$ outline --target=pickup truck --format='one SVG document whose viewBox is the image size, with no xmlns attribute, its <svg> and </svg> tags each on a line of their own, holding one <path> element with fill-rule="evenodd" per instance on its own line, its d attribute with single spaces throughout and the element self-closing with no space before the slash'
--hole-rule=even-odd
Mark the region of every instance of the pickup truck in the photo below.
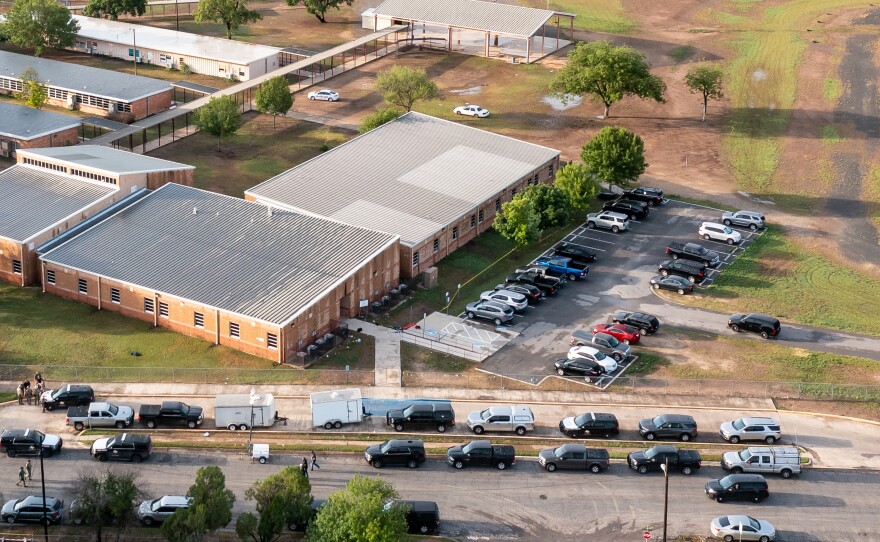
<svg viewBox="0 0 880 542">
<path fill-rule="evenodd" d="M 493 445 L 487 440 L 476 440 L 464 445 L 450 447 L 447 451 L 447 464 L 457 469 L 461 469 L 465 466 L 493 466 L 501 470 L 505 469 L 514 465 L 516 460 L 514 447 L 509 445 Z"/>
<path fill-rule="evenodd" d="M 588 448 L 581 444 L 566 444 L 555 448 L 547 448 L 539 452 L 538 461 L 539 465 L 549 472 L 553 472 L 559 469 L 574 469 L 589 470 L 594 473 L 598 473 L 610 466 L 609 454 L 606 449 Z"/>
<path fill-rule="evenodd" d="M 114 427 L 122 429 L 131 425 L 134 417 L 134 412 L 132 408 L 127 406 L 117 406 L 110 403 L 103 402 L 99 403 L 92 403 L 87 406 L 76 406 L 68 408 L 66 424 L 75 428 L 78 432 L 87 427 Z"/>
<path fill-rule="evenodd" d="M 765 446 L 748 447 L 740 452 L 727 452 L 722 455 L 721 466 L 725 471 L 736 473 L 758 473 L 762 474 L 777 473 L 783 478 L 787 479 L 801 473 L 801 462 L 800 453 L 797 447 Z"/>
<path fill-rule="evenodd" d="M 403 409 L 391 409 L 386 414 L 386 425 L 392 427 L 399 432 L 412 427 L 429 427 L 436 428 L 438 432 L 445 432 L 448 427 L 455 427 L 455 415 L 454 411 L 449 403 L 415 403 L 407 406 Z"/>
<path fill-rule="evenodd" d="M 720 262 L 720 257 L 718 253 L 707 249 L 701 245 L 694 243 L 688 243 L 670 242 L 666 248 L 666 253 L 674 259 L 682 258 L 700 262 L 709 267 L 716 267 Z"/>
<path fill-rule="evenodd" d="M 526 272 L 516 272 L 506 276 L 506 283 L 516 282 L 531 285 L 539 288 L 547 295 L 553 295 L 557 292 L 561 285 L 559 279 L 551 277 L 545 277 L 536 273 Z"/>
<path fill-rule="evenodd" d="M 589 272 L 589 266 L 574 262 L 571 258 L 565 257 L 555 257 L 551 258 L 545 257 L 539 257 L 534 263 L 535 265 L 547 267 L 553 272 L 557 273 L 561 273 L 572 281 L 585 278 Z"/>
<path fill-rule="evenodd" d="M 521 273 L 534 273 L 545 278 L 556 279 L 559 281 L 560 286 L 566 284 L 565 273 L 560 270 L 551 269 L 549 266 L 532 263 L 525 267 L 517 268 L 514 272 Z"/>
<path fill-rule="evenodd" d="M 138 421 L 151 429 L 156 427 L 160 423 L 168 423 L 185 424 L 189 429 L 194 429 L 203 423 L 204 419 L 202 407 L 196 406 L 190 406 L 184 403 L 176 401 L 165 401 L 158 405 L 142 405 L 139 410 L 138 417 Z"/>
<path fill-rule="evenodd" d="M 627 457 L 627 463 L 630 468 L 644 474 L 650 471 L 661 471 L 661 465 L 665 464 L 667 457 L 670 470 L 679 470 L 682 474 L 689 475 L 701 468 L 701 455 L 695 450 L 684 449 L 680 450 L 673 445 L 658 445 L 643 451 L 631 452 Z"/>
</svg>

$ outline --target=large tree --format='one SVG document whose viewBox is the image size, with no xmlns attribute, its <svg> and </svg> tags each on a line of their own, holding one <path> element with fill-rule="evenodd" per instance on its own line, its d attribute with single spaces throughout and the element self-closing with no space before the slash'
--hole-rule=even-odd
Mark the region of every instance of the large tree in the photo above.
<svg viewBox="0 0 880 542">
<path fill-rule="evenodd" d="M 104 529 L 112 525 L 116 525 L 118 539 L 122 528 L 133 515 L 134 506 L 144 497 L 144 485 L 140 480 L 136 471 L 115 472 L 108 470 L 103 473 L 86 471 L 80 472 L 72 492 L 72 499 L 77 501 L 76 511 L 71 513 L 75 522 L 91 527 L 98 542 L 102 542 Z"/>
<path fill-rule="evenodd" d="M 568 55 L 568 62 L 556 75 L 550 85 L 550 90 L 566 99 L 566 95 L 590 95 L 604 104 L 604 117 L 609 117 L 611 105 L 628 95 L 634 95 L 644 99 L 649 98 L 664 104 L 665 84 L 660 78 L 651 74 L 645 56 L 628 46 L 614 46 L 610 41 L 597 41 L 588 43 L 580 42 Z"/>
<path fill-rule="evenodd" d="M 311 504 L 313 499 L 309 480 L 298 467 L 288 466 L 277 473 L 255 482 L 245 493 L 245 499 L 255 501 L 257 514 L 246 512 L 240 515 L 236 521 L 235 530 L 240 539 L 245 542 L 273 542 L 279 539 L 286 525 L 292 528 L 298 525 L 306 525 L 312 513 Z"/>
<path fill-rule="evenodd" d="M 18 97 L 28 105 L 40 110 L 48 99 L 47 91 L 41 82 L 38 73 L 33 68 L 29 67 L 18 76 L 22 83 L 22 90 Z"/>
<path fill-rule="evenodd" d="M 224 527 L 231 521 L 231 512 L 235 499 L 234 493 L 225 487 L 225 476 L 220 468 L 216 466 L 201 467 L 197 472 L 195 481 L 186 494 L 193 499 L 190 507 L 177 510 L 162 526 L 162 535 L 170 542 L 200 542 L 206 532 L 212 532 Z"/>
<path fill-rule="evenodd" d="M 412 68 L 399 65 L 378 73 L 375 85 L 376 89 L 383 95 L 383 99 L 389 104 L 401 107 L 407 111 L 411 110 L 416 101 L 424 99 L 430 99 L 437 96 L 437 85 L 429 79 L 425 70 L 421 68 Z"/>
<path fill-rule="evenodd" d="M 505 238 L 523 246 L 528 245 L 537 240 L 541 233 L 540 223 L 541 215 L 535 209 L 533 201 L 524 194 L 519 194 L 510 201 L 502 204 L 501 212 L 495 218 L 493 222 L 493 228 Z"/>
<path fill-rule="evenodd" d="M 41 56 L 46 47 L 61 48 L 72 46 L 79 30 L 79 25 L 71 16 L 67 8 L 59 5 L 55 0 L 15 0 L 2 25 L 2 33 L 6 35 L 13 44 L 25 48 L 33 48 L 35 56 Z"/>
<path fill-rule="evenodd" d="M 406 512 L 402 507 L 392 507 L 386 510 L 385 505 L 390 500 L 399 499 L 399 495 L 388 481 L 377 478 L 370 478 L 358 474 L 351 478 L 343 489 L 332 493 L 308 528 L 307 540 L 314 542 L 394 542 L 405 539 L 407 529 Z"/>
<path fill-rule="evenodd" d="M 363 134 L 372 130 L 384 124 L 394 120 L 401 115 L 400 111 L 392 108 L 381 108 L 366 116 L 362 121 L 359 127 L 359 133 Z"/>
<path fill-rule="evenodd" d="M 325 16 L 326 12 L 332 8 L 339 9 L 341 5 L 351 6 L 354 0 L 286 0 L 288 5 L 292 6 L 303 5 L 306 9 L 307 13 L 314 15 L 321 23 L 326 23 Z"/>
<path fill-rule="evenodd" d="M 579 209 L 585 209 L 598 194 L 598 188 L 594 175 L 590 173 L 589 169 L 584 163 L 571 163 L 564 166 L 558 171 L 554 185 L 567 194 L 570 202 L 573 207 Z"/>
<path fill-rule="evenodd" d="M 581 156 L 589 171 L 598 178 L 612 184 L 624 187 L 630 182 L 635 180 L 644 172 L 648 165 L 644 158 L 644 145 L 642 139 L 635 134 L 619 127 L 604 127 L 597 135 L 583 146 Z"/>
<path fill-rule="evenodd" d="M 197 8 L 193 15 L 196 22 L 222 22 L 226 27 L 228 39 L 232 39 L 232 34 L 243 24 L 257 21 L 262 19 L 262 15 L 256 10 L 249 10 L 247 7 L 247 0 L 200 0 Z"/>
<path fill-rule="evenodd" d="M 685 77 L 685 83 L 690 89 L 692 93 L 701 94 L 703 99 L 702 122 L 706 119 L 709 98 L 717 100 L 723 98 L 723 71 L 717 67 L 711 66 L 697 66 L 690 69 Z"/>
<path fill-rule="evenodd" d="M 108 18 L 115 21 L 122 15 L 141 16 L 146 12 L 147 0 L 88 0 L 83 10 L 83 14 L 90 17 L 104 18 Z"/>
<path fill-rule="evenodd" d="M 288 82 L 284 76 L 276 76 L 263 83 L 257 90 L 255 96 L 255 103 L 257 110 L 265 114 L 269 114 L 273 116 L 273 127 L 275 129 L 276 115 L 285 115 L 291 109 L 294 99 L 290 91 Z"/>
<path fill-rule="evenodd" d="M 217 137 L 219 151 L 222 138 L 234 134 L 240 126 L 241 116 L 239 105 L 233 97 L 228 95 L 219 97 L 212 97 L 206 105 L 194 112 L 194 122 L 199 129 Z"/>
<path fill-rule="evenodd" d="M 565 192 L 555 185 L 541 184 L 537 184 L 527 188 L 522 195 L 532 201 L 533 207 L 540 217 L 539 228 L 541 230 L 565 224 L 568 220 L 571 210 L 571 202 L 568 196 Z"/>
</svg>

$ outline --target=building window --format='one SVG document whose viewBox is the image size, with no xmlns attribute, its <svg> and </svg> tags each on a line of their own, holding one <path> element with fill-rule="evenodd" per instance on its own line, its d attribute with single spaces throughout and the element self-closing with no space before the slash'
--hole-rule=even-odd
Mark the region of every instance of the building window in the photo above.
<svg viewBox="0 0 880 542">
<path fill-rule="evenodd" d="M 512 201 L 515 197 L 517 193 L 517 189 L 515 188 L 514 187 L 511 191 L 511 199 Z"/>
<path fill-rule="evenodd" d="M 412 261 L 412 266 L 416 268 L 419 264 L 419 251 L 415 251 L 413 252 Z"/>
<path fill-rule="evenodd" d="M 14 274 L 19 274 L 19 276 L 22 272 L 22 270 L 21 261 L 17 260 L 12 260 L 12 270 Z"/>
<path fill-rule="evenodd" d="M 453 240 L 457 240 L 459 236 L 459 229 L 456 225 L 456 227 L 453 227 L 452 234 L 452 238 Z"/>
<path fill-rule="evenodd" d="M 55 284 L 56 280 L 55 271 L 50 269 L 46 271 L 46 279 L 49 284 Z"/>
<path fill-rule="evenodd" d="M 239 324 L 234 322 L 230 322 L 229 325 L 229 333 L 230 337 L 235 338 L 240 338 L 240 331 Z"/>
<path fill-rule="evenodd" d="M 501 211 L 501 200 L 499 197 L 495 202 L 495 212 L 498 213 Z"/>
<path fill-rule="evenodd" d="M 111 298 L 111 302 L 119 304 L 120 302 L 120 290 L 116 288 L 111 288 L 110 290 Z"/>
<path fill-rule="evenodd" d="M 154 300 L 150 298 L 144 298 L 143 302 L 144 312 L 149 313 L 154 313 Z"/>
<path fill-rule="evenodd" d="M 78 282 L 78 289 L 79 293 L 84 294 L 88 294 L 88 284 L 86 280 L 84 279 L 79 279 Z"/>
<path fill-rule="evenodd" d="M 204 326 L 204 316 L 203 314 L 198 312 L 194 312 L 193 318 L 194 322 L 194 326 L 197 327 L 203 328 Z"/>
<path fill-rule="evenodd" d="M 534 174 L 533 182 L 535 185 L 539 184 L 539 174 L 537 173 Z"/>
<path fill-rule="evenodd" d="M 484 219 L 484 211 L 481 209 L 479 212 L 479 223 L 483 223 Z"/>
<path fill-rule="evenodd" d="M 116 103 L 116 111 L 121 112 L 131 112 L 131 104 L 129 103 Z"/>
<path fill-rule="evenodd" d="M 277 349 L 278 345 L 277 339 L 277 335 L 272 333 L 267 333 L 267 344 L 268 348 L 273 349 Z"/>
<path fill-rule="evenodd" d="M 471 215 L 470 220 L 470 228 L 474 228 L 476 224 L 476 215 Z"/>
<path fill-rule="evenodd" d="M 439 239 L 435 239 L 433 242 L 433 252 L 436 253 L 439 251 L 440 244 Z"/>
<path fill-rule="evenodd" d="M 163 302 L 159 302 L 159 315 L 165 318 L 169 318 L 169 308 L 167 303 Z"/>
<path fill-rule="evenodd" d="M 548 167 L 548 177 L 551 178 L 553 177 L 554 171 L 553 164 L 551 163 Z"/>
</svg>

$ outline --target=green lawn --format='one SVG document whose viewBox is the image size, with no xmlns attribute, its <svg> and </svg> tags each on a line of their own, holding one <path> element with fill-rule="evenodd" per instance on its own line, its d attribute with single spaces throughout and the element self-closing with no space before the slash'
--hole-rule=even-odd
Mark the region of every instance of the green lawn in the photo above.
<svg viewBox="0 0 880 542">
<path fill-rule="evenodd" d="M 518 4 L 541 9 L 549 9 L 575 15 L 574 26 L 575 30 L 583 30 L 622 34 L 634 32 L 637 26 L 635 21 L 627 16 L 623 6 L 621 0 L 518 0 Z M 563 35 L 568 39 L 567 26 L 565 26 Z M 565 20 L 563 24 L 569 24 Z"/>
<path fill-rule="evenodd" d="M 435 372 L 460 373 L 468 370 L 474 367 L 475 363 L 465 359 L 435 351 L 402 341 L 400 344 L 400 352 L 403 371 L 421 371 L 425 370 Z"/>
</svg>

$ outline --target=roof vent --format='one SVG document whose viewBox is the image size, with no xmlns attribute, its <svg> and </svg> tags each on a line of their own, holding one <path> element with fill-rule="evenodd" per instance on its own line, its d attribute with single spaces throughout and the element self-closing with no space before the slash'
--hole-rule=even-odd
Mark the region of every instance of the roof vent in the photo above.
<svg viewBox="0 0 880 542">
<path fill-rule="evenodd" d="M 271 207 L 267 207 L 267 216 L 273 216 L 273 211 Z"/>
<path fill-rule="evenodd" d="M 197 207 L 193 207 L 192 215 L 193 213 L 193 215 L 197 215 L 198 214 L 198 210 Z"/>
</svg>

